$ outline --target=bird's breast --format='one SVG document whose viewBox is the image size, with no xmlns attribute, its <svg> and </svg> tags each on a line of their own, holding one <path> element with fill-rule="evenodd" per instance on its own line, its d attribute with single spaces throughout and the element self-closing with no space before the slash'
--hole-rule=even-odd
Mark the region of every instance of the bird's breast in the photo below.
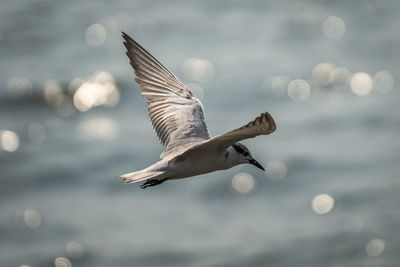
<svg viewBox="0 0 400 267">
<path fill-rule="evenodd" d="M 228 167 L 226 163 L 226 160 L 223 155 L 218 155 L 220 154 L 215 155 L 211 154 L 212 155 L 201 155 L 203 156 L 195 155 L 183 158 L 178 157 L 172 160 L 169 167 L 171 171 L 175 172 L 176 179 L 188 177 L 198 175 L 215 171 L 220 170 L 227 169 Z"/>
</svg>

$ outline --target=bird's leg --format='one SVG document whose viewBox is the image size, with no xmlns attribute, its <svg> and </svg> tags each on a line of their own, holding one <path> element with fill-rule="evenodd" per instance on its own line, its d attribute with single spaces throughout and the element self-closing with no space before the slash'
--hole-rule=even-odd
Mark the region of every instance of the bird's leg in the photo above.
<svg viewBox="0 0 400 267">
<path fill-rule="evenodd" d="M 146 187 L 158 185 L 162 183 L 168 179 L 160 179 L 162 180 L 154 179 L 148 179 L 150 180 L 145 180 L 147 181 L 140 186 L 143 189 L 148 188 Z"/>
</svg>

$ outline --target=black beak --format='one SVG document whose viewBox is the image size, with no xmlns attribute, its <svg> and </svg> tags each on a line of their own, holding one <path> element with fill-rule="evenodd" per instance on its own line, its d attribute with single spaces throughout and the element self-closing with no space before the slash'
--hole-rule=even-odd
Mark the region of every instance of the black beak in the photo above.
<svg viewBox="0 0 400 267">
<path fill-rule="evenodd" d="M 254 159 L 250 159 L 249 162 L 251 164 L 264 171 L 266 170 L 261 166 L 261 164 Z"/>
</svg>

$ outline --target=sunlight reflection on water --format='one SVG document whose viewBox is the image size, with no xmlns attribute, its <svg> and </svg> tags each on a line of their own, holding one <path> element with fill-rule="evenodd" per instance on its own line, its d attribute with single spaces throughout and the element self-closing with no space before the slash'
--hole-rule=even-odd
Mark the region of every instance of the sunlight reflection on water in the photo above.
<svg viewBox="0 0 400 267">
<path fill-rule="evenodd" d="M 15 222 L 19 227 L 24 228 L 36 229 L 40 226 L 42 221 L 41 216 L 37 210 L 33 209 L 28 209 L 22 212 L 18 210 L 15 214 Z"/>
<path fill-rule="evenodd" d="M 399 252 L 397 233 L 398 219 L 395 210 L 398 199 L 398 152 L 398 65 L 400 61 L 400 44 L 395 30 L 398 26 L 398 1 L 344 1 L 332 3 L 328 1 L 245 2 L 228 6 L 211 2 L 181 3 L 173 1 L 162 7 L 147 1 L 72 3 L 49 0 L 36 0 L 30 5 L 16 1 L 5 1 L 1 11 L 4 18 L 0 34 L 3 67 L 2 126 L 0 133 L 1 193 L 2 213 L 1 266 L 111 266 L 130 266 L 133 258 L 139 266 L 187 266 L 199 258 L 204 266 L 274 265 L 291 267 L 294 262 L 305 265 L 330 266 L 335 264 L 365 266 L 396 265 Z M 156 55 L 162 55 L 163 62 L 177 75 L 181 69 L 184 81 L 203 102 L 210 132 L 215 134 L 241 126 L 262 109 L 272 113 L 278 128 L 272 135 L 244 141 L 254 154 L 268 157 L 265 174 L 247 164 L 184 181 L 172 181 L 148 190 L 140 190 L 137 185 L 124 186 L 113 178 L 123 169 L 139 170 L 156 161 L 161 150 L 146 113 L 146 107 L 125 56 L 120 34 L 124 30 Z M 299 243 L 309 250 L 305 253 L 299 249 Z"/>
<path fill-rule="evenodd" d="M 352 92 L 357 95 L 362 96 L 368 96 L 373 88 L 373 83 L 372 79 L 370 75 L 366 73 L 359 72 L 352 75 L 350 83 Z"/>
<path fill-rule="evenodd" d="M 385 243 L 383 240 L 379 239 L 373 239 L 367 243 L 366 248 L 366 253 L 370 256 L 378 256 L 382 254 L 384 252 L 385 248 Z"/>
<path fill-rule="evenodd" d="M 103 44 L 106 38 L 106 31 L 102 24 L 96 23 L 91 25 L 87 28 L 85 35 L 85 39 L 88 45 L 93 46 L 98 46 Z"/>
<path fill-rule="evenodd" d="M 287 174 L 287 168 L 285 164 L 283 162 L 279 161 L 270 161 L 266 166 L 266 170 L 265 174 L 267 178 L 273 181 L 277 181 L 281 180 L 285 178 Z"/>
<path fill-rule="evenodd" d="M 246 194 L 251 192 L 252 191 L 253 191 L 256 186 L 256 182 L 252 176 L 250 174 L 246 173 L 238 173 L 233 177 L 231 185 L 234 190 L 242 194 Z"/>
<path fill-rule="evenodd" d="M 14 132 L 12 131 L 7 130 L 3 131 L 0 131 L 0 149 L 1 149 L 8 152 L 12 152 L 16 151 L 19 147 L 20 144 L 18 135 Z"/>
<path fill-rule="evenodd" d="M 320 214 L 324 214 L 328 213 L 333 209 L 334 205 L 334 200 L 330 195 L 326 194 L 320 194 L 313 198 L 312 203 L 312 208 L 315 213 Z"/>
<path fill-rule="evenodd" d="M 323 23 L 323 31 L 326 36 L 332 39 L 338 39 L 344 36 L 344 35 L 346 31 L 346 26 L 344 22 L 341 18 L 335 16 L 331 16 L 327 18 L 326 18 Z"/>
<path fill-rule="evenodd" d="M 311 89 L 309 83 L 303 80 L 298 79 L 293 81 L 288 85 L 288 89 L 287 89 L 289 97 L 294 101 L 297 102 L 301 102 L 305 101 L 309 98 L 311 91 Z"/>
<path fill-rule="evenodd" d="M 64 257 L 57 257 L 54 262 L 55 266 L 56 267 L 72 267 L 72 264 L 69 259 L 68 259 Z"/>
<path fill-rule="evenodd" d="M 394 84 L 394 80 L 392 75 L 390 72 L 386 71 L 381 71 L 377 73 L 376 73 L 373 78 L 374 82 L 374 86 L 379 93 L 385 94 L 389 93 L 392 89 Z"/>
<path fill-rule="evenodd" d="M 94 107 L 103 105 L 108 106 L 114 106 L 119 102 L 120 98 L 120 94 L 115 84 L 115 82 L 111 74 L 103 71 L 94 74 L 85 82 L 81 83 L 74 93 L 73 100 L 75 106 L 80 112 L 85 112 Z M 71 86 L 72 88 L 78 84 L 81 80 L 76 80 L 76 85 L 72 84 Z"/>
</svg>

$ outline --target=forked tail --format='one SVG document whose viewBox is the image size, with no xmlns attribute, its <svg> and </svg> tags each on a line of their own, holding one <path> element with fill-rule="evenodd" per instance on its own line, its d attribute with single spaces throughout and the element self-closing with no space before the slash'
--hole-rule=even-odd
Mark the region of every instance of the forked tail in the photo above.
<svg viewBox="0 0 400 267">
<path fill-rule="evenodd" d="M 126 183 L 133 183 L 149 179 L 157 179 L 158 177 L 159 176 L 165 172 L 151 172 L 143 170 L 142 171 L 132 172 L 134 173 L 129 173 L 118 176 L 118 178 L 123 180 Z"/>
</svg>

